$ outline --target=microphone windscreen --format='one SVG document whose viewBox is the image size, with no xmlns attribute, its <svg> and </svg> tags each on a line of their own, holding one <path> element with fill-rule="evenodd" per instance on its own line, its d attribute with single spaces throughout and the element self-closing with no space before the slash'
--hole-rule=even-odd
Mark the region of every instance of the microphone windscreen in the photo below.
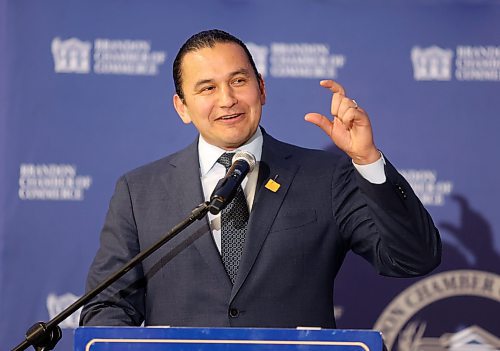
<svg viewBox="0 0 500 351">
<path fill-rule="evenodd" d="M 256 162 L 255 156 L 251 153 L 247 151 L 237 151 L 233 157 L 232 161 L 233 165 L 236 161 L 241 160 L 243 160 L 247 162 L 249 166 L 249 173 L 252 172 L 255 166 Z"/>
</svg>

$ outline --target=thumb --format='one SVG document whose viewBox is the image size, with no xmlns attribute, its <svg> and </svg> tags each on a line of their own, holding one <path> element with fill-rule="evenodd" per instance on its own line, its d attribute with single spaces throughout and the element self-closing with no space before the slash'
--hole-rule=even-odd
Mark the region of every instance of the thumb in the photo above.
<svg viewBox="0 0 500 351">
<path fill-rule="evenodd" d="M 320 128 L 329 136 L 331 136 L 333 125 L 332 121 L 331 121 L 326 117 L 325 116 L 318 113 L 309 113 L 305 115 L 304 119 L 309 122 L 314 124 Z"/>
</svg>

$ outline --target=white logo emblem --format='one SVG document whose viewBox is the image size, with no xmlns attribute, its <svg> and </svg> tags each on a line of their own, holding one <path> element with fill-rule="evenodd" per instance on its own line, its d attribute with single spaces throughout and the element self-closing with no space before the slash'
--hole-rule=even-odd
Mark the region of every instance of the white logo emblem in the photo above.
<svg viewBox="0 0 500 351">
<path fill-rule="evenodd" d="M 436 46 L 423 49 L 417 46 L 411 49 L 411 58 L 413 66 L 414 76 L 414 80 L 437 80 L 444 81 L 451 80 L 452 76 L 452 63 L 453 51 L 449 49 L 442 49 Z"/>
<path fill-rule="evenodd" d="M 345 65 L 346 57 L 340 54 L 332 54 L 328 45 L 324 43 L 272 43 L 270 50 L 270 73 L 272 77 L 287 78 L 323 78 L 325 77 L 336 78 L 338 74 L 339 69 Z"/>
<path fill-rule="evenodd" d="M 257 70 L 262 76 L 266 76 L 267 74 L 267 58 L 269 49 L 265 46 L 260 46 L 254 43 L 247 43 L 244 45 L 246 45 L 252 56 L 255 62 Z"/>
<path fill-rule="evenodd" d="M 438 180 L 438 174 L 436 170 L 428 169 L 405 169 L 399 171 L 408 182 L 422 203 L 427 206 L 444 206 L 446 197 L 451 194 L 454 185 L 452 181 L 446 180 Z"/>
<path fill-rule="evenodd" d="M 50 319 L 54 318 L 58 314 L 60 313 L 66 308 L 76 301 L 79 297 L 71 293 L 68 293 L 58 296 L 52 293 L 48 295 L 46 304 Z M 68 318 L 59 324 L 61 328 L 68 328 L 73 329 L 78 327 L 80 315 L 82 308 L 81 308 L 68 317 Z"/>
<path fill-rule="evenodd" d="M 500 349 L 500 339 L 483 329 L 475 325 L 464 329 L 456 333 L 447 333 L 438 338 L 426 337 L 422 337 L 426 327 L 426 323 L 420 323 L 412 322 L 403 330 L 399 339 L 398 350 L 403 351 L 492 351 Z"/>
<path fill-rule="evenodd" d="M 85 191 L 89 189 L 92 183 L 92 177 L 79 175 L 77 173 L 76 165 L 66 164 L 26 164 L 24 163 L 20 165 L 18 197 L 22 200 L 79 201 L 84 201 Z"/>
<path fill-rule="evenodd" d="M 52 40 L 51 49 L 54 61 L 54 69 L 56 73 L 86 73 L 122 75 L 153 76 L 158 75 L 160 66 L 164 63 L 167 55 L 165 51 L 153 51 L 150 42 L 145 40 L 113 40 L 102 38 L 95 39 L 93 43 L 83 41 L 77 38 L 71 38 L 63 41 L 57 37 Z"/>
<path fill-rule="evenodd" d="M 418 321 L 413 317 L 421 310 L 448 298 L 470 296 L 489 299 L 495 302 L 500 302 L 500 276 L 494 273 L 472 270 L 457 270 L 439 273 L 420 280 L 400 293 L 385 309 L 375 324 L 373 329 L 382 331 L 387 350 L 410 351 L 437 351 L 444 350 L 459 351 L 474 350 L 478 351 L 487 350 L 500 350 L 500 344 L 498 338 L 488 333 L 477 326 L 471 326 L 453 334 L 447 333 L 437 338 L 423 337 L 427 325 Z"/>
<path fill-rule="evenodd" d="M 54 38 L 52 41 L 51 49 L 54 61 L 55 73 L 89 73 L 91 65 L 90 60 L 91 43 L 82 41 L 76 38 L 67 39 L 63 41 L 59 38 Z"/>
</svg>

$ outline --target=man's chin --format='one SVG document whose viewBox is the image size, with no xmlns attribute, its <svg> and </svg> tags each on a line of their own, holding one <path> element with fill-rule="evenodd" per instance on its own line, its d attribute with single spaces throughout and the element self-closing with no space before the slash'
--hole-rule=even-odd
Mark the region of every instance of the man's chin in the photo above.
<svg viewBox="0 0 500 351">
<path fill-rule="evenodd" d="M 231 139 L 226 139 L 220 147 L 224 149 L 229 151 L 234 150 L 238 148 L 242 145 L 246 143 L 250 138 L 251 137 L 245 138 L 241 138 L 241 135 L 239 138 Z"/>
<path fill-rule="evenodd" d="M 219 134 L 219 138 L 215 137 L 210 139 L 204 138 L 211 144 L 229 151 L 239 148 L 240 146 L 244 144 L 254 135 L 255 131 L 245 130 L 227 129 L 223 131 L 225 132 Z"/>
<path fill-rule="evenodd" d="M 225 143 L 220 147 L 226 150 L 230 151 L 234 150 L 238 148 L 246 142 L 244 141 L 241 141 L 237 142 Z"/>
</svg>

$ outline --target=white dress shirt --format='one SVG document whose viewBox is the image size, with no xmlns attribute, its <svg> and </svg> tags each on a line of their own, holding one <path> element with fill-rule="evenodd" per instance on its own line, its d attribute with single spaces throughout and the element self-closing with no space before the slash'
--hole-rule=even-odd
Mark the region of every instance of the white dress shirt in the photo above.
<svg viewBox="0 0 500 351">
<path fill-rule="evenodd" d="M 200 175 L 205 201 L 209 201 L 213 190 L 219 180 L 225 176 L 226 172 L 226 168 L 217 162 L 218 158 L 224 153 L 229 151 L 210 144 L 200 135 L 198 144 L 198 148 L 200 167 Z M 259 170 L 259 166 L 262 153 L 263 137 L 260 127 L 248 142 L 231 152 L 244 151 L 250 152 L 255 156 L 256 164 L 252 172 L 243 180 L 242 185 L 250 212 L 252 208 Z M 376 184 L 381 184 L 385 182 L 386 178 L 384 168 L 385 161 L 381 153 L 381 158 L 373 163 L 366 165 L 358 165 L 353 162 L 354 166 L 363 177 L 370 182 Z M 220 253 L 221 251 L 221 227 L 220 214 L 214 215 L 208 212 L 208 217 L 214 240 Z"/>
<path fill-rule="evenodd" d="M 218 181 L 226 175 L 226 168 L 217 162 L 218 158 L 224 153 L 229 151 L 210 144 L 204 140 L 200 134 L 198 146 L 200 165 L 200 174 L 205 200 L 208 201 Z M 256 132 L 248 142 L 231 152 L 244 151 L 250 152 L 255 156 L 256 164 L 252 172 L 243 180 L 242 185 L 250 212 L 252 208 L 256 188 L 259 169 L 259 164 L 261 160 L 263 137 L 259 127 Z M 221 228 L 220 213 L 216 215 L 208 214 L 208 218 L 215 242 L 220 253 L 221 250 Z"/>
</svg>

